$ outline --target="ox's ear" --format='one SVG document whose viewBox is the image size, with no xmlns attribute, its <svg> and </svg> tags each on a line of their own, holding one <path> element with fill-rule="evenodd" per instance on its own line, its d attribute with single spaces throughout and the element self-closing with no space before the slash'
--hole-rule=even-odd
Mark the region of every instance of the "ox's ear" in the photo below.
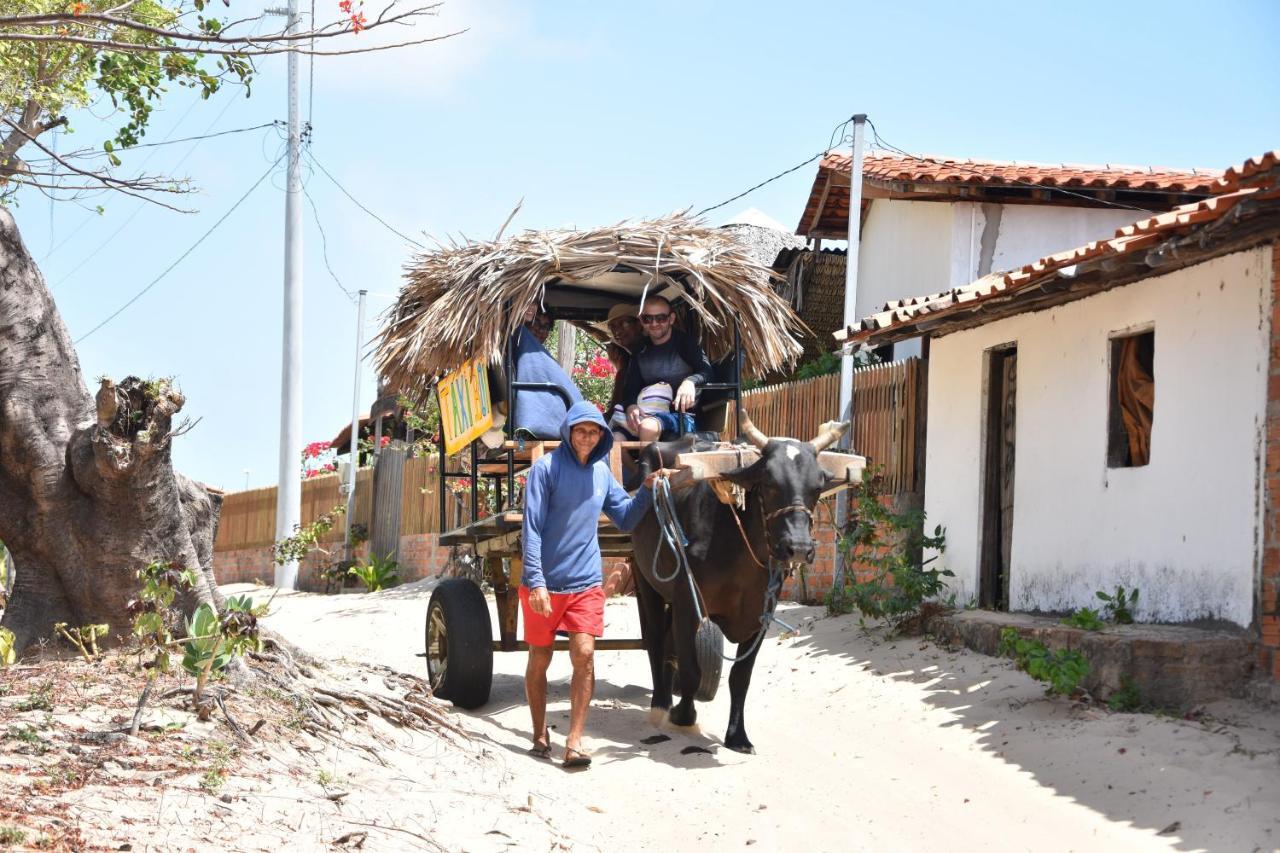
<svg viewBox="0 0 1280 853">
<path fill-rule="evenodd" d="M 721 472 L 719 476 L 732 482 L 746 489 L 750 488 L 760 480 L 764 470 L 764 461 L 762 457 L 749 465 Z"/>
</svg>

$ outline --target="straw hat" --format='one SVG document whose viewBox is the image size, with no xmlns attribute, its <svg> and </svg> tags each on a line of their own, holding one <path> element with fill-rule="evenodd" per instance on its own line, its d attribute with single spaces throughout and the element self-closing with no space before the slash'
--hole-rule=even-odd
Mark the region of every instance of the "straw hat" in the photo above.
<svg viewBox="0 0 1280 853">
<path fill-rule="evenodd" d="M 605 327 L 609 323 L 618 318 L 627 317 L 634 319 L 638 319 L 638 310 L 637 306 L 627 303 L 618 303 L 611 308 L 604 323 Z"/>
</svg>

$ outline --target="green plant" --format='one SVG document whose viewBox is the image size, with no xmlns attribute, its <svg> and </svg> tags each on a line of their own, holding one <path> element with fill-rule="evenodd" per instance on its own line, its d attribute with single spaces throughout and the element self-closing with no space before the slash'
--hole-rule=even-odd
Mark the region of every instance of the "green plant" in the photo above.
<svg viewBox="0 0 1280 853">
<path fill-rule="evenodd" d="M 26 832 L 19 828 L 6 826 L 0 826 L 0 845 L 5 846 L 12 846 L 24 843 L 26 838 Z"/>
<path fill-rule="evenodd" d="M 950 570 L 929 567 L 945 549 L 945 531 L 938 525 L 931 536 L 924 533 L 924 513 L 918 510 L 896 511 L 885 505 L 881 478 L 865 469 L 862 482 L 855 493 L 849 521 L 840 535 L 839 547 L 848 569 L 840 586 L 832 588 L 825 600 L 828 611 L 834 615 L 857 611 L 864 616 L 887 619 L 896 629 L 918 614 L 924 601 L 940 596 L 946 588 L 945 578 L 954 576 Z M 938 552 L 925 560 L 925 550 Z M 866 568 L 855 572 L 854 566 Z"/>
<path fill-rule="evenodd" d="M 317 776 L 317 780 L 320 786 L 326 788 L 334 782 L 335 778 L 333 774 L 322 768 L 318 770 Z"/>
<path fill-rule="evenodd" d="M 15 643 L 16 638 L 12 631 L 6 628 L 0 628 L 0 666 L 5 666 L 13 664 L 16 659 Z"/>
<path fill-rule="evenodd" d="M 295 525 L 293 534 L 275 543 L 272 548 L 273 558 L 276 563 L 281 565 L 293 561 L 301 561 L 313 550 L 328 554 L 326 550 L 320 547 L 319 540 L 332 529 L 337 519 L 346 512 L 346 504 L 339 504 L 307 525 Z"/>
<path fill-rule="evenodd" d="M 1090 631 L 1097 631 L 1106 626 L 1098 612 L 1090 608 L 1080 608 L 1062 620 L 1062 624 Z"/>
<path fill-rule="evenodd" d="M 203 692 L 209 679 L 223 672 L 232 660 L 245 652 L 261 650 L 261 642 L 258 638 L 257 618 L 265 611 L 265 606 L 255 608 L 249 596 L 234 596 L 226 599 L 221 618 L 211 604 L 204 603 L 198 606 L 186 627 L 187 638 L 183 643 L 184 655 L 182 661 L 183 668 L 197 679 L 192 699 L 202 720 L 207 719 L 209 711 L 203 700 Z"/>
<path fill-rule="evenodd" d="M 1016 628 L 1009 627 L 1002 630 L 1000 636 L 999 655 L 1013 658 L 1018 669 L 1025 671 L 1031 677 L 1048 685 L 1046 691 L 1051 694 L 1072 695 L 1090 671 L 1089 661 L 1079 652 L 1065 649 L 1053 653 L 1040 641 L 1021 637 Z"/>
<path fill-rule="evenodd" d="M 176 624 L 178 613 L 171 607 L 178 591 L 194 588 L 199 581 L 196 572 L 171 561 L 154 561 L 136 573 L 142 584 L 138 599 L 130 602 L 129 611 L 134 614 L 133 631 L 141 650 L 154 650 L 153 658 L 146 666 L 150 677 L 171 671 L 169 649 L 173 643 L 172 631 Z"/>
<path fill-rule="evenodd" d="M 87 625 L 71 628 L 64 621 L 54 624 L 55 633 L 60 634 L 76 647 L 84 660 L 91 663 L 98 657 L 99 651 L 96 640 L 109 634 L 109 625 L 103 624 Z"/>
<path fill-rule="evenodd" d="M 1141 710 L 1144 706 L 1139 690 L 1135 682 L 1128 676 L 1121 676 L 1121 688 L 1113 693 L 1107 700 L 1108 707 L 1113 711 L 1122 712 L 1136 712 Z"/>
<path fill-rule="evenodd" d="M 1135 588 L 1128 592 L 1122 585 L 1117 585 L 1114 595 L 1100 590 L 1096 592 L 1097 598 L 1104 602 L 1104 610 L 1107 615 L 1108 620 L 1118 624 L 1132 624 L 1134 620 L 1132 611 L 1136 606 L 1139 595 L 1139 590 Z"/>
<path fill-rule="evenodd" d="M 36 690 L 25 699 L 16 704 L 15 709 L 20 712 L 37 711 L 53 711 L 53 681 L 44 681 Z"/>
<path fill-rule="evenodd" d="M 393 585 L 398 578 L 398 565 L 397 561 L 371 553 L 368 559 L 349 568 L 349 573 L 362 581 L 369 592 L 376 592 L 381 590 L 385 587 Z"/>
</svg>

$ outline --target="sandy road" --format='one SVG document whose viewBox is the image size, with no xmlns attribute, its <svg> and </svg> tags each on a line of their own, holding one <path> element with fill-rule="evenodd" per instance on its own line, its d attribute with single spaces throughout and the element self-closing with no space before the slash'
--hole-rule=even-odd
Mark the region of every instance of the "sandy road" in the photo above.
<svg viewBox="0 0 1280 853">
<path fill-rule="evenodd" d="M 745 718 L 758 755 L 742 756 L 721 746 L 728 708 L 727 681 L 714 702 L 699 707 L 702 734 L 663 730 L 671 739 L 654 745 L 642 741 L 660 732 L 648 720 L 648 667 L 643 652 L 598 653 L 597 688 L 585 744 L 596 756 L 591 770 L 575 774 L 527 756 L 529 724 L 522 683 L 524 654 L 497 654 L 491 703 L 476 712 L 459 712 L 466 727 L 498 757 L 500 791 L 475 792 L 509 804 L 527 802 L 571 849 L 668 850 L 710 845 L 715 849 L 806 850 L 1275 850 L 1280 843 L 1280 714 L 1242 703 L 1219 703 L 1199 722 L 1148 715 L 1117 714 L 1044 697 L 1040 686 L 1002 662 L 967 652 L 948 652 L 921 640 L 886 641 L 851 617 L 825 618 L 820 609 L 788 606 L 784 618 L 801 627 L 797 637 L 767 639 L 758 660 Z M 370 595 L 281 594 L 267 624 L 314 652 L 379 663 L 419 674 L 429 581 Z M 559 652 L 550 674 L 552 737 L 559 757 L 567 724 L 568 659 Z M 634 600 L 616 598 L 606 609 L 606 636 L 638 636 Z M 486 844 L 507 837 L 491 830 Z"/>
</svg>

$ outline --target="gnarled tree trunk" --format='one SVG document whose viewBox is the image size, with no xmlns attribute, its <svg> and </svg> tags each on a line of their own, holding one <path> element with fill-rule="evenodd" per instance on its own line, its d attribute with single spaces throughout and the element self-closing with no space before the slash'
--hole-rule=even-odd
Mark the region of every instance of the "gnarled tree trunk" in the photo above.
<svg viewBox="0 0 1280 853">
<path fill-rule="evenodd" d="M 200 569 L 202 584 L 182 603 L 189 613 L 198 601 L 218 602 L 212 571 L 213 544 L 222 494 L 177 474 L 171 466 L 172 421 L 185 400 L 167 381 L 144 382 L 131 376 L 118 385 L 104 378 L 94 398 L 86 389 L 73 345 L 41 274 L 22 241 L 11 213 L 0 207 L 0 539 L 10 548 L 16 568 L 16 586 L 0 625 L 14 631 L 18 650 L 51 635 L 55 622 L 79 625 L 107 623 L 113 637 L 128 636 L 131 627 L 126 605 L 139 589 L 135 571 L 158 559 Z"/>
</svg>

